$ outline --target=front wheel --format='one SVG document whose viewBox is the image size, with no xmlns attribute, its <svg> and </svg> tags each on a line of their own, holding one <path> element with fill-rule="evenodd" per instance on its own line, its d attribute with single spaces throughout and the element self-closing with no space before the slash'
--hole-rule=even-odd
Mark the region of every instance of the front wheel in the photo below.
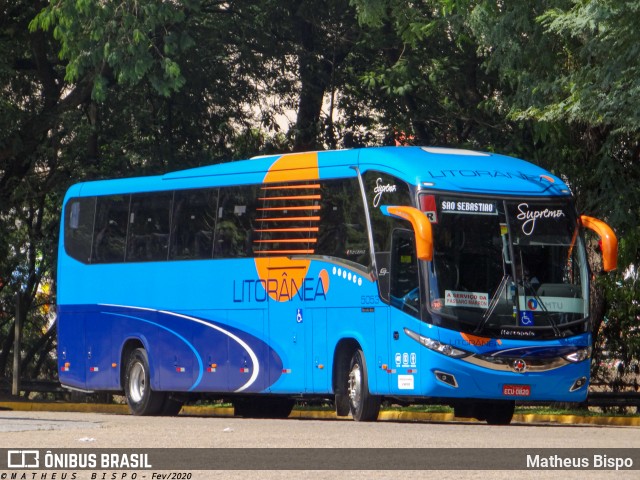
<svg viewBox="0 0 640 480">
<path fill-rule="evenodd" d="M 155 415 L 160 413 L 164 405 L 166 394 L 163 392 L 156 392 L 151 389 L 148 357 L 146 350 L 139 348 L 132 351 L 129 357 L 125 373 L 124 385 L 125 395 L 131 412 L 135 415 Z"/>
<path fill-rule="evenodd" d="M 380 408 L 380 397 L 370 394 L 369 390 L 366 366 L 364 359 L 364 353 L 360 350 L 356 350 L 351 360 L 348 378 L 348 394 L 351 413 L 355 421 L 373 421 L 377 420 Z"/>
</svg>

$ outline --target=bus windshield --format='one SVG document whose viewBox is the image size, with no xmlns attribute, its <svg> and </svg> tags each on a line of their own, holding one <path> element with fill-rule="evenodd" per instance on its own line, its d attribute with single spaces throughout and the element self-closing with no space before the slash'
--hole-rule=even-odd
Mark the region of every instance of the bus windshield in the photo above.
<svg viewBox="0 0 640 480">
<path fill-rule="evenodd" d="M 432 221 L 434 257 L 428 268 L 429 310 L 433 318 L 454 329 L 481 335 L 501 337 L 546 337 L 555 338 L 585 331 L 588 312 L 587 265 L 585 250 L 578 232 L 578 224 L 573 205 L 567 200 L 505 200 L 422 194 L 420 202 L 423 210 Z"/>
</svg>

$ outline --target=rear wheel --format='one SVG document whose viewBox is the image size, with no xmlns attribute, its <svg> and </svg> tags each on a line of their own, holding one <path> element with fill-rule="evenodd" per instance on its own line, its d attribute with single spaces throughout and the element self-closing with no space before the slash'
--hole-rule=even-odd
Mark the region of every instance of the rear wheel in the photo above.
<svg viewBox="0 0 640 480">
<path fill-rule="evenodd" d="M 380 397 L 369 393 L 368 379 L 364 355 L 361 350 L 356 350 L 353 355 L 351 360 L 349 373 L 347 381 L 348 383 L 347 388 L 351 413 L 355 421 L 373 421 L 377 420 L 380 408 Z"/>
<path fill-rule="evenodd" d="M 148 357 L 146 350 L 139 348 L 132 351 L 129 357 L 125 373 L 124 384 L 125 395 L 131 412 L 135 415 L 155 415 L 160 413 L 164 404 L 166 396 L 165 392 L 156 392 L 151 389 Z"/>
</svg>

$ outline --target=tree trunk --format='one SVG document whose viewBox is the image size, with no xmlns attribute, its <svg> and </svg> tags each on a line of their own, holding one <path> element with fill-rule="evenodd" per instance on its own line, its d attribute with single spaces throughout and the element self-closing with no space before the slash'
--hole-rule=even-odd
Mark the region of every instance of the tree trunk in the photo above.
<svg viewBox="0 0 640 480">
<path fill-rule="evenodd" d="M 321 148 L 321 142 L 319 138 L 321 129 L 320 120 L 324 95 L 330 82 L 332 65 L 323 58 L 322 52 L 317 51 L 317 44 L 319 40 L 315 38 L 316 32 L 311 22 L 297 15 L 295 20 L 299 34 L 299 41 L 301 49 L 298 58 L 299 75 L 301 86 L 298 104 L 294 143 L 294 151 L 317 150 Z"/>
</svg>

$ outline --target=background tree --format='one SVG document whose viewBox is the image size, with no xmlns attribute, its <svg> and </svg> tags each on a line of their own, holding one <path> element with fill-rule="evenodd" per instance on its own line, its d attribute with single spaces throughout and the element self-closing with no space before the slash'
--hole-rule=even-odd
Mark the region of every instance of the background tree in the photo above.
<svg viewBox="0 0 640 480">
<path fill-rule="evenodd" d="M 637 329 L 630 328 L 638 322 L 637 286 L 638 244 L 639 147 L 638 112 L 632 105 L 639 89 L 637 51 L 639 35 L 633 25 L 639 6 L 622 1 L 558 1 L 508 2 L 455 0 L 423 2 L 418 6 L 392 0 L 354 0 L 362 25 L 376 32 L 382 60 L 362 76 L 364 85 L 377 94 L 379 108 L 385 111 L 387 125 L 399 125 L 419 142 L 480 148 L 514 154 L 531 160 L 565 177 L 571 186 L 580 212 L 606 219 L 621 237 L 618 275 L 601 277 L 592 290 L 592 316 L 598 349 L 593 360 L 596 371 L 604 349 L 615 358 L 623 359 L 626 369 L 636 369 L 639 356 Z M 597 243 L 590 243 L 593 270 L 599 272 Z"/>
<path fill-rule="evenodd" d="M 532 122 L 548 158 L 553 158 L 552 167 L 566 175 L 576 196 L 579 210 L 606 219 L 615 229 L 620 239 L 619 269 L 616 275 L 604 277 L 598 282 L 594 291 L 594 332 L 596 336 L 595 369 L 600 365 L 602 351 L 607 350 L 612 357 L 624 360 L 622 372 L 636 369 L 640 351 L 640 334 L 633 326 L 638 322 L 637 272 L 640 235 L 639 222 L 640 142 L 639 115 L 631 100 L 640 93 L 639 66 L 637 59 L 638 32 L 633 23 L 640 7 L 633 3 L 614 0 L 609 2 L 586 1 L 549 2 L 543 1 L 498 7 L 494 2 L 479 2 L 472 13 L 473 25 L 485 51 L 491 53 L 486 66 L 513 88 L 502 96 L 509 118 Z M 592 263 L 597 272 L 600 266 Z M 507 43 L 505 36 L 514 40 Z"/>
<path fill-rule="evenodd" d="M 581 212 L 607 219 L 621 238 L 619 274 L 600 278 L 594 291 L 597 343 L 623 362 L 627 372 L 640 356 L 638 336 L 637 270 L 640 239 L 639 113 L 634 101 L 639 91 L 637 52 L 640 34 L 634 24 L 640 6 L 621 0 L 536 0 L 528 2 L 498 2 L 487 0 L 428 0 L 409 4 L 398 0 L 229 0 L 121 0 L 113 3 L 94 0 L 0 0 L 0 317 L 0 374 L 8 374 L 17 291 L 23 292 L 26 329 L 23 359 L 28 376 L 51 376 L 55 368 L 49 355 L 55 331 L 46 328 L 51 315 L 39 305 L 47 301 L 47 286 L 55 277 L 57 230 L 62 196 L 69 184 L 88 179 L 158 173 L 266 153 L 393 143 L 399 134 L 417 144 L 455 146 L 497 151 L 529 159 L 568 179 Z"/>
</svg>

